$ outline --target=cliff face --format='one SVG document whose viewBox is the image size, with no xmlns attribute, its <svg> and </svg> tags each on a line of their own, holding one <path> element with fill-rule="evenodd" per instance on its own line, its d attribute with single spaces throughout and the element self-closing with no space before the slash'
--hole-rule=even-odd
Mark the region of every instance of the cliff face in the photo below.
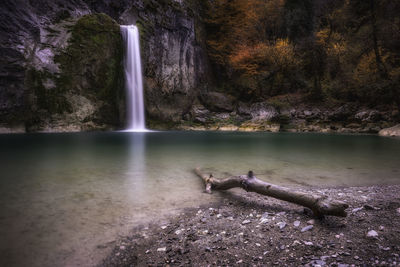
<svg viewBox="0 0 400 267">
<path fill-rule="evenodd" d="M 142 1 L 99 1 L 81 0 L 67 1 L 55 0 L 26 1 L 22 0 L 13 1 L 5 0 L 0 5 L 0 30 L 1 34 L 0 59 L 0 129 L 15 131 L 79 131 L 83 130 L 124 128 L 125 107 L 122 70 L 122 42 L 118 24 L 137 24 L 141 30 L 142 59 L 144 70 L 146 109 L 149 118 L 155 120 L 179 121 L 189 111 L 199 92 L 201 83 L 207 82 L 207 60 L 202 44 L 203 40 L 196 39 L 196 31 L 201 32 L 201 25 L 196 19 L 194 1 L 152 0 Z"/>
</svg>

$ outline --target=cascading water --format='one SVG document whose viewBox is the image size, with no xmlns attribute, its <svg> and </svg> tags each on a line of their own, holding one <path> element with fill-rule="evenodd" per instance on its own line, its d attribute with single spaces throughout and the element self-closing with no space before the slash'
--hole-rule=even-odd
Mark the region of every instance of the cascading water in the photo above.
<svg viewBox="0 0 400 267">
<path fill-rule="evenodd" d="M 139 33 L 138 28 L 134 25 L 121 25 L 121 31 L 125 45 L 125 58 L 124 62 L 125 76 L 125 82 L 127 98 L 127 131 L 146 131 L 145 122 L 143 92 L 142 71 L 141 64 L 139 40 Z"/>
</svg>

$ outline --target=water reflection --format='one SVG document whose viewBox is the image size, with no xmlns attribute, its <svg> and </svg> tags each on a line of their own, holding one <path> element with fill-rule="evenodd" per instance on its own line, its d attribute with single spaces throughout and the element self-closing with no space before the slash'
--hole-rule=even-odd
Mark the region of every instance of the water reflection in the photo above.
<svg viewBox="0 0 400 267">
<path fill-rule="evenodd" d="M 146 190 L 145 189 L 146 183 L 149 181 L 146 181 L 147 174 L 146 167 L 146 133 L 142 132 L 126 132 L 127 138 L 127 155 L 125 159 L 126 168 L 125 169 L 125 176 L 129 185 L 127 189 L 128 193 L 131 197 L 133 201 L 143 199 Z"/>
</svg>

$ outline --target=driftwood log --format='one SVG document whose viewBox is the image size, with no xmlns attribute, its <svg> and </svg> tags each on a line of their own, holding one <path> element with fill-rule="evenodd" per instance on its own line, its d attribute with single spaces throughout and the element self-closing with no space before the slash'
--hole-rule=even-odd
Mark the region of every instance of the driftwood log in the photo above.
<svg viewBox="0 0 400 267">
<path fill-rule="evenodd" d="M 233 188 L 241 188 L 249 192 L 254 192 L 303 206 L 311 209 L 315 216 L 320 217 L 327 215 L 346 217 L 347 215 L 345 210 L 349 207 L 346 203 L 328 198 L 327 196 L 310 193 L 304 193 L 280 186 L 274 185 L 260 180 L 255 177 L 251 170 L 247 175 L 233 176 L 222 179 L 217 179 L 212 176 L 212 174 L 208 175 L 204 173 L 197 167 L 194 171 L 198 176 L 202 178 L 205 184 L 207 193 L 211 193 L 214 190 L 227 190 Z"/>
</svg>

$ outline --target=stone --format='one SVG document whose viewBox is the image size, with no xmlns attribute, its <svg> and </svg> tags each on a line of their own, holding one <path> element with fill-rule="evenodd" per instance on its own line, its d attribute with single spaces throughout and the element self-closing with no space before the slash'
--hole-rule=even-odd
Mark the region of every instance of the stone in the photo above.
<svg viewBox="0 0 400 267">
<path fill-rule="evenodd" d="M 311 230 L 313 227 L 313 225 L 309 225 L 307 226 L 302 228 L 301 231 L 301 232 L 305 232 Z"/>
<path fill-rule="evenodd" d="M 297 221 L 294 221 L 293 225 L 296 227 L 300 226 L 300 221 L 296 220 Z"/>
<path fill-rule="evenodd" d="M 224 111 L 229 112 L 233 111 L 234 107 L 233 106 L 234 98 L 231 96 L 218 92 L 209 92 L 203 95 L 202 94 L 201 99 L 205 106 L 212 111 Z"/>
<path fill-rule="evenodd" d="M 360 208 L 354 208 L 352 211 L 352 213 L 355 213 L 363 209 L 363 207 L 358 207 Z"/>
<path fill-rule="evenodd" d="M 355 119 L 356 119 L 363 122 L 375 122 L 379 121 L 381 117 L 380 113 L 376 110 L 364 110 L 359 112 L 358 112 L 354 115 Z"/>
<path fill-rule="evenodd" d="M 162 248 L 157 248 L 157 252 L 165 252 L 166 251 L 166 247 L 160 247 Z"/>
<path fill-rule="evenodd" d="M 374 230 L 370 230 L 369 232 L 368 230 L 367 237 L 374 238 L 378 237 L 379 234 Z"/>
<path fill-rule="evenodd" d="M 308 224 L 312 225 L 315 224 L 315 220 L 314 219 L 310 219 L 312 220 L 307 221 L 307 225 Z"/>
<path fill-rule="evenodd" d="M 226 125 L 219 127 L 218 130 L 221 131 L 236 131 L 240 128 L 238 126 L 232 125 Z"/>
<path fill-rule="evenodd" d="M 249 220 L 246 220 L 242 221 L 243 226 L 244 225 L 249 224 L 252 222 Z"/>
<path fill-rule="evenodd" d="M 397 125 L 389 128 L 386 128 L 379 131 L 379 135 L 381 136 L 396 137 L 400 137 L 400 124 Z"/>
<path fill-rule="evenodd" d="M 277 224 L 280 229 L 282 229 L 286 226 L 286 222 L 278 222 Z"/>
<path fill-rule="evenodd" d="M 185 229 L 179 229 L 175 231 L 176 236 L 177 235 L 180 235 L 184 230 Z"/>
</svg>

